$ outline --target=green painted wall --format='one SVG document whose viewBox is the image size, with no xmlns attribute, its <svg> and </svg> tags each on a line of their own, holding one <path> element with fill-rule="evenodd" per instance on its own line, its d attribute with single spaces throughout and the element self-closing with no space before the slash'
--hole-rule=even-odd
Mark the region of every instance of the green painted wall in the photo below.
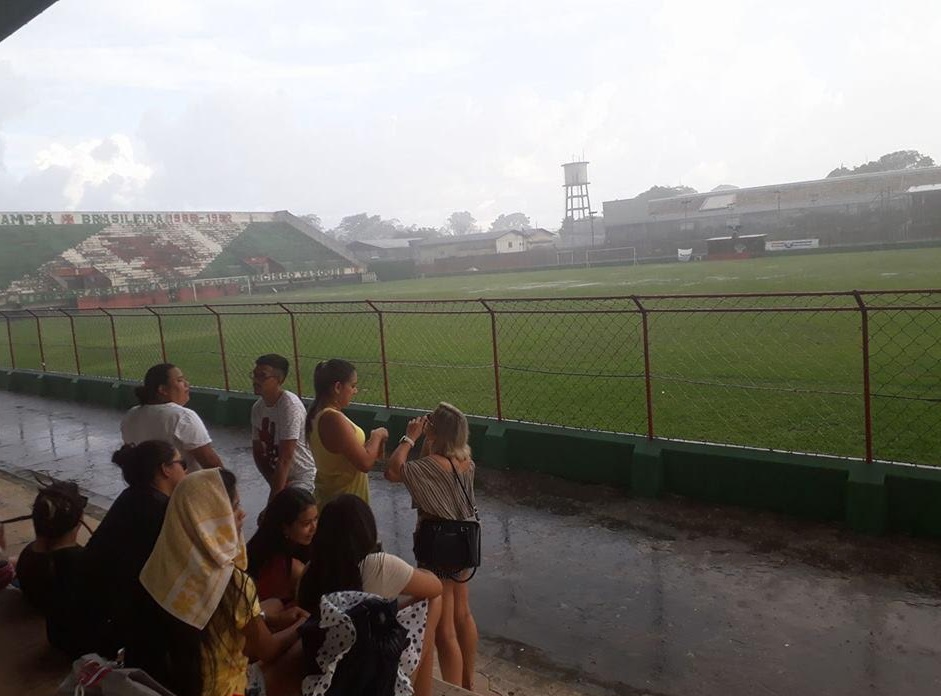
<svg viewBox="0 0 941 696">
<path fill-rule="evenodd" d="M 778 512 L 813 519 L 842 522 L 854 530 L 869 533 L 897 532 L 920 536 L 941 537 L 941 469 L 783 453 L 692 443 L 667 441 L 557 427 L 471 418 L 471 445 L 480 466 L 515 471 L 535 471 L 578 482 L 614 485 L 642 497 L 654 497 L 668 493 L 716 504 L 730 504 Z M 134 383 L 23 370 L 0 370 L 0 389 L 124 409 L 134 404 Z M 190 404 L 207 422 L 220 425 L 248 425 L 253 394 L 205 389 L 192 389 Z M 399 439 L 414 411 L 355 405 L 349 408 L 350 417 L 366 430 L 380 425 L 388 428 L 393 439 Z"/>
</svg>

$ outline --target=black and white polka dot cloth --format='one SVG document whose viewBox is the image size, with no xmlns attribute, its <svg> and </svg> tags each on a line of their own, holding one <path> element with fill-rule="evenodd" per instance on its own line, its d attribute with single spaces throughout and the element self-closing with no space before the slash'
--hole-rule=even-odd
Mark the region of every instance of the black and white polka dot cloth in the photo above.
<svg viewBox="0 0 941 696">
<path fill-rule="evenodd" d="M 320 628 L 325 629 L 325 638 L 316 658 L 322 674 L 306 676 L 302 684 L 302 696 L 323 696 L 329 688 L 338 664 L 342 658 L 352 647 L 356 639 L 356 632 L 351 618 L 347 615 L 348 611 L 366 599 L 377 596 L 361 592 L 337 592 L 322 596 L 320 608 Z M 409 678 L 420 662 L 422 643 L 427 618 L 428 600 L 423 600 L 398 611 L 396 617 L 398 622 L 408 633 L 408 643 L 400 657 L 394 696 L 410 696 L 414 692 Z"/>
</svg>

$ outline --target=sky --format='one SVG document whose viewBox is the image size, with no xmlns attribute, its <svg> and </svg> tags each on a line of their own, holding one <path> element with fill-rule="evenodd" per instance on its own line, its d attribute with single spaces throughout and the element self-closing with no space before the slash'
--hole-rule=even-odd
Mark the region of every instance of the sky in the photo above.
<svg viewBox="0 0 941 696">
<path fill-rule="evenodd" d="M 62 0 L 0 45 L 0 210 L 283 210 L 318 214 L 329 228 L 347 215 L 365 212 L 421 226 L 442 226 L 452 211 L 469 210 L 485 228 L 498 214 L 522 211 L 537 225 L 557 230 L 563 215 L 562 162 L 588 159 L 592 208 L 602 211 L 602 201 L 632 197 L 653 185 L 687 185 L 703 192 L 721 184 L 748 186 L 820 178 L 839 165 L 853 166 L 898 149 L 916 149 L 941 161 L 941 90 L 937 89 L 941 50 L 941 4 L 934 0 L 825 0 L 770 3 L 757 0 L 545 0 L 526 2 L 507 0 L 266 0 Z"/>
</svg>

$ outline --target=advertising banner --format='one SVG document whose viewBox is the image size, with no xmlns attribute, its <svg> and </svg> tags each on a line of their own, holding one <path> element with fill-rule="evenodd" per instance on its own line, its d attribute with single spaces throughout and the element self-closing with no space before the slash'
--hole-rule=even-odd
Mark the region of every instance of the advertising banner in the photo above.
<svg viewBox="0 0 941 696">
<path fill-rule="evenodd" d="M 819 239 L 801 239 L 797 240 L 779 240 L 766 242 L 765 247 L 765 251 L 780 251 L 796 249 L 804 249 L 819 248 Z"/>
</svg>

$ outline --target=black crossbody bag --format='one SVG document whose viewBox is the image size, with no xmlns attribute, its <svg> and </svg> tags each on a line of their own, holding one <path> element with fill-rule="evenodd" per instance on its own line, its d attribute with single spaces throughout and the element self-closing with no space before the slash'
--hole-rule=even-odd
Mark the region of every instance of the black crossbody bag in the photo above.
<svg viewBox="0 0 941 696">
<path fill-rule="evenodd" d="M 455 573 L 466 568 L 473 568 L 472 572 L 464 581 L 451 577 L 457 582 L 467 582 L 472 578 L 480 564 L 481 552 L 481 532 L 478 509 L 472 503 L 453 463 L 449 458 L 453 474 L 468 504 L 474 511 L 474 520 L 422 519 L 414 536 L 414 552 L 416 559 L 420 564 L 439 569 L 455 569 Z"/>
</svg>

